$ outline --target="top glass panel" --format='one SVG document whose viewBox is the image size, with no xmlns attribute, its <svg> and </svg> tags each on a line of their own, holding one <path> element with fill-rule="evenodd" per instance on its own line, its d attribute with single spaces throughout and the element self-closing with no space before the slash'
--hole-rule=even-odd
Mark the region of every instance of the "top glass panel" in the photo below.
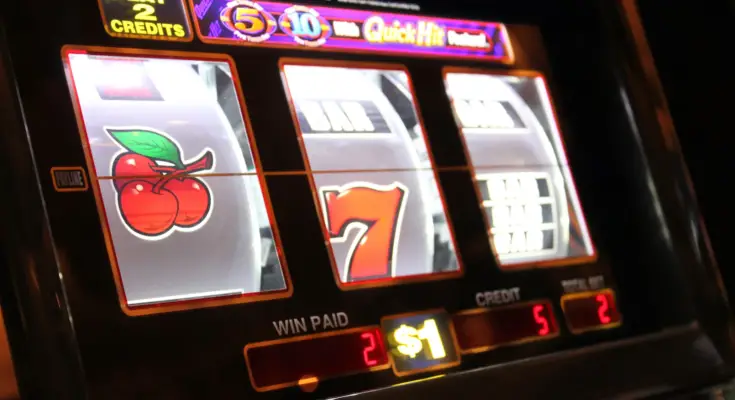
<svg viewBox="0 0 735 400">
<path fill-rule="evenodd" d="M 255 45 L 267 47 L 285 47 L 337 51 L 383 53 L 396 53 L 423 56 L 481 59 L 512 64 L 513 56 L 507 32 L 503 24 L 379 12 L 375 11 L 335 8 L 318 6 L 310 7 L 288 3 L 268 2 L 257 2 L 245 0 L 191 0 L 195 24 L 201 40 L 205 42 L 238 45 Z"/>
<path fill-rule="evenodd" d="M 445 76 L 447 92 L 451 100 L 455 118 L 460 128 L 470 163 L 473 165 L 478 196 L 485 213 L 488 230 L 494 250 L 501 266 L 507 268 L 560 265 L 594 260 L 595 253 L 571 175 L 545 83 L 541 76 L 522 76 L 479 73 L 447 72 Z"/>
</svg>

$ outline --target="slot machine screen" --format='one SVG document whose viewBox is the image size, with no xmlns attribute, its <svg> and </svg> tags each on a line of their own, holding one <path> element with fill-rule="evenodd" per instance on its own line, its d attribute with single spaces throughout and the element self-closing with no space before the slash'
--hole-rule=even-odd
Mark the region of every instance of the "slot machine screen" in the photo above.
<svg viewBox="0 0 735 400">
<path fill-rule="evenodd" d="M 287 62 L 282 65 L 284 80 L 300 132 L 300 142 L 320 211 L 339 283 L 346 287 L 385 284 L 408 278 L 432 278 L 454 276 L 461 272 L 454 249 L 453 237 L 419 118 L 416 111 L 407 73 L 401 69 L 372 69 L 300 64 Z"/>
<path fill-rule="evenodd" d="M 590 262 L 596 255 L 573 181 L 544 79 L 540 74 L 494 74 L 477 72 L 469 73 L 449 69 L 444 71 L 446 88 L 468 157 L 474 171 L 475 184 L 493 247 L 501 267 L 509 269 L 537 265 L 554 265 Z"/>
<path fill-rule="evenodd" d="M 218 304 L 285 295 L 288 289 L 266 205 L 266 195 L 260 181 L 257 160 L 252 153 L 236 87 L 234 71 L 228 59 L 198 59 L 139 57 L 114 54 L 90 54 L 72 51 L 66 54 L 68 72 L 84 126 L 83 140 L 88 149 L 94 173 L 94 187 L 100 194 L 99 207 L 122 305 L 130 313 L 160 311 L 189 302 L 207 301 Z"/>
</svg>

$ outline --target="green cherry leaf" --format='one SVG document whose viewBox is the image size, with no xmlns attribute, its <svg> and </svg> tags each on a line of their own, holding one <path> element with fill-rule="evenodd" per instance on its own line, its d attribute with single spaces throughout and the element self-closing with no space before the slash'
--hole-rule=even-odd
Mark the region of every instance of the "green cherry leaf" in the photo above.
<svg viewBox="0 0 735 400">
<path fill-rule="evenodd" d="M 178 168 L 184 168 L 179 147 L 171 140 L 165 136 L 152 131 L 136 129 L 137 130 L 110 129 L 106 129 L 112 138 L 127 150 L 155 160 L 170 162 Z"/>
</svg>

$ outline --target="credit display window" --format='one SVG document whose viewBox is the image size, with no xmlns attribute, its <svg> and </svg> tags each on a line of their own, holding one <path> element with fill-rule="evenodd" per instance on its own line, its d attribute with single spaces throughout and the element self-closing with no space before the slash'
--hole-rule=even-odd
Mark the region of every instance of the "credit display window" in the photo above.
<svg viewBox="0 0 735 400">
<path fill-rule="evenodd" d="M 144 55 L 66 49 L 64 56 L 70 86 L 81 124 L 84 146 L 123 309 L 133 315 L 290 295 L 289 284 L 280 258 L 279 242 L 259 172 L 258 160 L 254 157 L 242 112 L 236 73 L 228 57 L 186 54 L 186 57 Z"/>
<path fill-rule="evenodd" d="M 478 198 L 483 209 L 492 246 L 501 267 L 507 269 L 534 266 L 549 266 L 591 261 L 596 255 L 577 195 L 544 79 L 538 74 L 519 76 L 448 70 L 444 72 L 446 88 L 474 175 Z"/>
<path fill-rule="evenodd" d="M 461 273 L 449 221 L 415 105 L 408 74 L 398 67 L 372 68 L 313 65 L 283 61 L 282 69 L 294 116 L 297 123 L 303 153 L 318 204 L 337 279 L 342 287 L 350 288 L 389 283 L 411 278 L 431 279 Z"/>
</svg>

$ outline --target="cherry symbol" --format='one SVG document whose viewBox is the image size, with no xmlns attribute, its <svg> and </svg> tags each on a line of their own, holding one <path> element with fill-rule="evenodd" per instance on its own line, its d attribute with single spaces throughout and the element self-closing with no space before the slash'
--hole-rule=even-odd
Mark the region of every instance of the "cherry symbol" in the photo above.
<svg viewBox="0 0 735 400">
<path fill-rule="evenodd" d="M 212 193 L 203 179 L 192 175 L 198 172 L 211 170 L 214 165 L 214 155 L 211 150 L 207 150 L 195 160 L 187 162 L 182 158 L 183 153 L 180 145 L 165 133 L 143 128 L 124 129 L 112 128 L 104 128 L 108 134 L 124 151 L 112 161 L 112 174 L 114 178 L 114 185 L 118 194 L 118 208 L 124 223 L 135 233 L 148 236 L 158 236 L 167 233 L 176 226 L 192 228 L 202 223 L 212 209 Z"/>
<path fill-rule="evenodd" d="M 164 188 L 174 194 L 178 200 L 179 207 L 175 222 L 176 225 L 184 227 L 191 227 L 200 223 L 208 213 L 210 206 L 211 199 L 209 190 L 204 182 L 196 178 L 177 178 L 169 181 L 165 184 Z"/>
<path fill-rule="evenodd" d="M 133 180 L 123 185 L 119 195 L 119 204 L 121 213 L 128 226 L 136 232 L 148 236 L 156 236 L 164 233 L 173 227 L 178 213 L 179 206 L 176 196 L 169 190 L 157 188 L 149 182 L 144 180 Z"/>
<path fill-rule="evenodd" d="M 126 152 L 119 155 L 113 163 L 112 174 L 116 177 L 122 177 L 126 176 L 135 177 L 130 179 L 116 179 L 114 182 L 117 189 L 120 190 L 127 183 L 134 179 L 146 181 L 154 185 L 158 179 L 160 174 L 154 170 L 156 163 L 148 157 L 130 152 Z M 149 175 L 151 178 L 144 178 Z"/>
</svg>

